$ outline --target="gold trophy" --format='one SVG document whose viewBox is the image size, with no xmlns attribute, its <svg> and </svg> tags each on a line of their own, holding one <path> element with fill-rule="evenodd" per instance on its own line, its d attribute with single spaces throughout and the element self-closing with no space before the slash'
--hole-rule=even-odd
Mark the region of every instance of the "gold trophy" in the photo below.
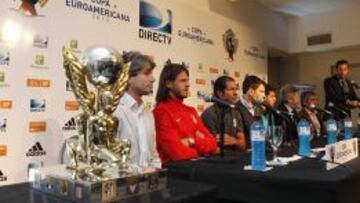
<svg viewBox="0 0 360 203">
<path fill-rule="evenodd" d="M 126 164 L 130 150 L 130 144 L 128 140 L 119 140 L 115 138 L 118 128 L 119 121 L 116 117 L 112 115 L 119 103 L 121 97 L 126 89 L 128 77 L 128 64 L 123 64 L 121 55 L 114 49 L 107 47 L 91 47 L 85 51 L 81 62 L 69 49 L 63 48 L 63 52 L 65 73 L 77 101 L 81 107 L 82 111 L 76 118 L 78 135 L 72 137 L 66 140 L 66 145 L 64 159 L 67 164 L 68 168 L 73 170 L 78 174 L 82 174 L 82 177 L 86 177 L 90 180 L 100 180 L 104 178 L 103 174 L 107 168 L 115 167 L 116 168 L 126 170 Z M 87 81 L 95 87 L 95 92 L 89 91 L 87 85 Z"/>
<path fill-rule="evenodd" d="M 76 99 L 83 111 L 76 118 L 76 125 L 78 134 L 71 137 L 65 141 L 65 149 L 63 155 L 63 161 L 65 165 L 50 166 L 30 169 L 33 175 L 31 187 L 42 193 L 55 195 L 61 198 L 78 202 L 104 202 L 123 199 L 137 195 L 166 188 L 166 170 L 160 169 L 149 173 L 137 174 L 127 165 L 131 147 L 129 140 L 120 140 L 116 138 L 119 122 L 118 118 L 112 115 L 116 109 L 123 94 L 127 87 L 129 64 L 124 64 L 121 56 L 114 48 L 103 46 L 94 46 L 85 50 L 81 61 L 69 49 L 63 48 L 62 52 L 64 60 L 65 73 Z M 151 187 L 154 177 L 157 184 L 155 190 Z M 88 84 L 93 85 L 93 92 L 88 88 Z M 130 180 L 136 180 L 137 184 L 130 184 Z"/>
</svg>

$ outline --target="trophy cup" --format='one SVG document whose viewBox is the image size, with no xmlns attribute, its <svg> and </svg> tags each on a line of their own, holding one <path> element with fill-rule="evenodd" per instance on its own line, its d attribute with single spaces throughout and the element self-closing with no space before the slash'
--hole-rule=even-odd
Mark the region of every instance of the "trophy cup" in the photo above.
<svg viewBox="0 0 360 203">
<path fill-rule="evenodd" d="M 44 193 L 54 195 L 66 199 L 79 202 L 105 202 L 123 199 L 137 195 L 166 188 L 166 170 L 160 169 L 141 174 L 133 172 L 128 163 L 131 145 L 129 140 L 121 140 L 115 137 L 118 131 L 119 119 L 112 115 L 127 87 L 129 64 L 124 64 L 121 56 L 114 48 L 103 46 L 94 46 L 85 50 L 81 61 L 69 49 L 63 48 L 64 66 L 66 76 L 77 101 L 83 111 L 76 118 L 77 135 L 72 136 L 66 140 L 63 156 L 64 165 L 50 166 L 32 170 L 32 188 Z M 88 84 L 93 85 L 94 92 L 88 88 Z"/>
</svg>

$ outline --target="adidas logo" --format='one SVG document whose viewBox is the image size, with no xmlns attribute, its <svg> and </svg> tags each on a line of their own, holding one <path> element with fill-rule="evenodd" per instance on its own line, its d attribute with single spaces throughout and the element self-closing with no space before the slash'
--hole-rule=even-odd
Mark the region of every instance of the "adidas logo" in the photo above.
<svg viewBox="0 0 360 203">
<path fill-rule="evenodd" d="M 6 133 L 7 123 L 7 119 L 2 119 L 4 120 L 0 121 L 0 132 L 4 133 L 5 131 Z"/>
<path fill-rule="evenodd" d="M 0 182 L 8 181 L 7 180 L 7 175 L 6 177 L 0 169 Z"/>
<path fill-rule="evenodd" d="M 39 142 L 35 142 L 37 143 L 31 148 L 30 148 L 26 154 L 26 156 L 42 156 L 46 155 L 46 151 L 44 151 L 40 143 Z"/>
<path fill-rule="evenodd" d="M 76 122 L 74 117 L 73 116 L 70 120 L 65 123 L 62 129 L 63 130 L 65 131 L 76 130 Z"/>
</svg>

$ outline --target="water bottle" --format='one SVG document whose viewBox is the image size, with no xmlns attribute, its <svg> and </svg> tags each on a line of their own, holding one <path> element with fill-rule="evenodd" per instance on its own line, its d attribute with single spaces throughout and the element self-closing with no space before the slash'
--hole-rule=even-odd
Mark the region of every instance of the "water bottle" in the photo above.
<svg viewBox="0 0 360 203">
<path fill-rule="evenodd" d="M 344 120 L 344 138 L 345 140 L 352 139 L 352 122 L 351 118 L 347 118 L 345 119 Z"/>
<path fill-rule="evenodd" d="M 250 129 L 251 141 L 252 150 L 251 159 L 251 166 L 253 170 L 260 171 L 264 171 L 266 168 L 265 147 L 265 130 L 263 125 L 260 121 L 256 121 L 251 125 Z"/>
<path fill-rule="evenodd" d="M 327 133 L 327 144 L 333 144 L 337 142 L 336 133 L 337 135 L 337 125 L 335 120 L 333 119 L 335 118 L 329 118 L 326 123 Z"/>
<path fill-rule="evenodd" d="M 307 157 L 311 155 L 310 141 L 311 133 L 311 127 L 309 123 L 309 122 L 304 119 L 303 119 L 298 123 L 297 128 L 299 139 L 299 152 L 298 150 L 299 155 L 303 156 L 307 156 Z"/>
</svg>

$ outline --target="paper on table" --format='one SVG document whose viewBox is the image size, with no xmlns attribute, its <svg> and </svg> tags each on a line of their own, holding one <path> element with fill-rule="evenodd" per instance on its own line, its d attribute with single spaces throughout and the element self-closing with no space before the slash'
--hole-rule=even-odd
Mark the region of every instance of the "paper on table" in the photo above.
<svg viewBox="0 0 360 203">
<path fill-rule="evenodd" d="M 245 165 L 244 168 L 244 170 L 252 170 L 252 169 L 251 165 Z M 263 172 L 269 171 L 274 168 L 272 167 L 267 166 Z"/>
</svg>

